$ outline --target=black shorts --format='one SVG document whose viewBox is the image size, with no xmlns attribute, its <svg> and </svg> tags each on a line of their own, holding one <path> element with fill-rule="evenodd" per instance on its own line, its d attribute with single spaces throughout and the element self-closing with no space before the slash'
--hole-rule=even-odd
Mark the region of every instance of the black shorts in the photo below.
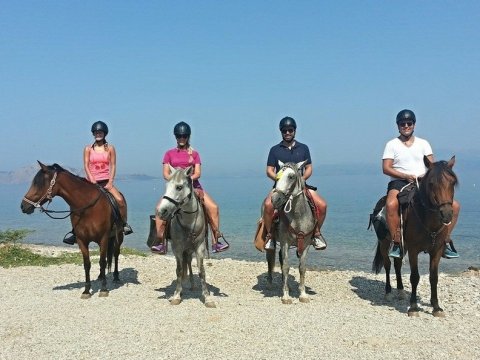
<svg viewBox="0 0 480 360">
<path fill-rule="evenodd" d="M 391 190 L 396 190 L 400 191 L 403 187 L 409 184 L 409 181 L 407 180 L 403 180 L 397 179 L 399 180 L 393 180 L 388 183 L 387 193 Z"/>
</svg>

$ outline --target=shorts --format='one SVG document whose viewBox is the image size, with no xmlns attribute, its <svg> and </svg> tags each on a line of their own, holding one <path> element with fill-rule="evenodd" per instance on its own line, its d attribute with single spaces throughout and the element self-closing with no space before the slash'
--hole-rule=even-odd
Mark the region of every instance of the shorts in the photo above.
<svg viewBox="0 0 480 360">
<path fill-rule="evenodd" d="M 400 191 L 403 187 L 409 184 L 409 181 L 407 180 L 396 179 L 398 180 L 393 180 L 388 183 L 387 193 L 387 195 L 390 190 L 396 190 Z"/>
</svg>

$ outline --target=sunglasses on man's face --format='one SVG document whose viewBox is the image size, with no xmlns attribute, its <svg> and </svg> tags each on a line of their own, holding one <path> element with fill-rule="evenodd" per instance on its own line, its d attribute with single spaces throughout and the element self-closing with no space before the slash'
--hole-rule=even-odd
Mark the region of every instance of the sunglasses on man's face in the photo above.
<svg viewBox="0 0 480 360">
<path fill-rule="evenodd" d="M 289 129 L 283 129 L 280 131 L 284 134 L 291 133 L 291 134 L 295 132 L 295 129 L 291 128 Z"/>
<path fill-rule="evenodd" d="M 183 139 L 181 138 L 185 139 L 188 138 L 188 135 L 182 134 L 178 134 L 174 136 L 177 138 L 175 139 Z"/>
<path fill-rule="evenodd" d="M 398 125 L 400 127 L 411 127 L 413 124 L 414 123 L 410 121 L 408 122 L 399 122 Z"/>
</svg>

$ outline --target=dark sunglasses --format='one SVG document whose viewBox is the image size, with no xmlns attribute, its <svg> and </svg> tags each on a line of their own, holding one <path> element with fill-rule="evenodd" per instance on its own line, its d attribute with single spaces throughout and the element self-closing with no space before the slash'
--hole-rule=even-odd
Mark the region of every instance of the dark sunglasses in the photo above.
<svg viewBox="0 0 480 360">
<path fill-rule="evenodd" d="M 283 129 L 280 131 L 284 134 L 290 133 L 294 133 L 295 131 L 295 129 L 291 128 L 293 129 Z"/>
<path fill-rule="evenodd" d="M 400 122 L 399 121 L 398 126 L 403 127 L 411 127 L 414 123 L 410 121 L 411 122 Z"/>
<path fill-rule="evenodd" d="M 177 134 L 175 135 L 176 139 L 184 138 L 185 139 L 189 137 L 188 135 L 182 134 Z"/>
</svg>

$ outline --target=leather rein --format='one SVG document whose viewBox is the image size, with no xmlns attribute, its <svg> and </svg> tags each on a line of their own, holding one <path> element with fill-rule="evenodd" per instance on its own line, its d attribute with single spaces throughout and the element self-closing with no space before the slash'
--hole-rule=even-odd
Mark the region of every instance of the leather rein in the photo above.
<svg viewBox="0 0 480 360">
<path fill-rule="evenodd" d="M 23 201 L 24 201 L 33 206 L 40 209 L 40 211 L 44 213 L 48 216 L 53 219 L 64 219 L 68 217 L 73 213 L 83 211 L 91 207 L 96 204 L 96 203 L 100 198 L 103 193 L 99 192 L 99 196 L 91 202 L 85 206 L 77 209 L 61 211 L 50 210 L 45 208 L 40 203 L 47 198 L 49 205 L 54 196 L 52 196 L 53 188 L 56 184 L 57 172 L 55 172 L 50 182 L 49 187 L 46 192 L 39 200 L 35 202 L 23 196 Z M 59 214 L 62 213 L 67 213 L 67 215 L 60 217 L 56 217 L 51 215 L 51 213 Z"/>
</svg>

